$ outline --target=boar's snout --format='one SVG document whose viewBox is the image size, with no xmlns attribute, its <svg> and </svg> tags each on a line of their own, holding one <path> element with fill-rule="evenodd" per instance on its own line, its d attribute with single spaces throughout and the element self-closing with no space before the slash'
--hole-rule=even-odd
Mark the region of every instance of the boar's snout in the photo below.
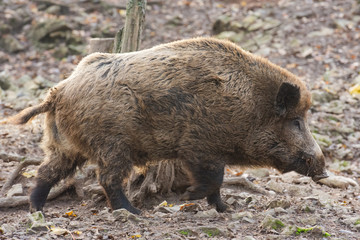
<svg viewBox="0 0 360 240">
<path fill-rule="evenodd" d="M 322 179 L 325 178 L 329 177 L 326 171 L 325 171 L 321 174 L 312 176 L 313 181 L 317 182 Z"/>
<path fill-rule="evenodd" d="M 308 169 L 308 173 L 307 175 L 311 177 L 315 182 L 319 181 L 321 179 L 326 178 L 329 176 L 328 175 L 325 168 L 325 158 L 322 152 L 318 146 L 317 143 L 318 151 L 316 151 L 316 153 L 311 155 L 306 158 L 306 164 Z"/>
</svg>

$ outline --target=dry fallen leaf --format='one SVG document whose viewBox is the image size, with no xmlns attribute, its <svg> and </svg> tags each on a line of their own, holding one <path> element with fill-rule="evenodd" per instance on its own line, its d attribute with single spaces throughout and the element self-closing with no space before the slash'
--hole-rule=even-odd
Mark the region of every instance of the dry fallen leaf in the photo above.
<svg viewBox="0 0 360 240">
<path fill-rule="evenodd" d="M 77 215 L 72 211 L 74 210 L 72 210 L 67 212 L 66 211 L 65 216 L 70 217 L 76 217 Z"/>
<path fill-rule="evenodd" d="M 22 175 L 23 176 L 27 178 L 35 177 L 36 175 L 36 170 L 30 170 L 32 171 L 23 172 Z"/>
<path fill-rule="evenodd" d="M 162 202 L 158 205 L 161 207 L 165 207 L 169 205 L 168 204 L 166 200 Z"/>
<path fill-rule="evenodd" d="M 73 233 L 76 235 L 81 235 L 83 233 L 80 231 L 74 231 Z"/>
<path fill-rule="evenodd" d="M 349 89 L 350 94 L 354 95 L 359 94 L 360 94 L 360 84 L 357 84 L 355 85 Z"/>
<path fill-rule="evenodd" d="M 134 239 L 139 238 L 143 235 L 139 234 L 135 234 L 137 235 L 132 235 L 131 238 Z"/>
<path fill-rule="evenodd" d="M 62 235 L 68 234 L 70 232 L 66 229 L 65 229 L 57 227 L 51 227 L 50 231 L 54 234 L 59 236 Z"/>
<path fill-rule="evenodd" d="M 195 205 L 195 203 L 190 203 L 186 204 L 182 204 L 180 207 L 180 210 L 182 210 L 187 207 Z"/>
</svg>

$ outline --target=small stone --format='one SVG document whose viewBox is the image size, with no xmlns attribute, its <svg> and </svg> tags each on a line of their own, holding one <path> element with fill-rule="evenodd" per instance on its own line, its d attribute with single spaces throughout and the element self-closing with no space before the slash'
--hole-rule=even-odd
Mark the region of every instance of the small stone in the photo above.
<svg viewBox="0 0 360 240">
<path fill-rule="evenodd" d="M 10 53 L 16 53 L 25 49 L 23 45 L 13 36 L 9 34 L 5 34 L 7 35 L 2 36 L 0 40 L 0 48 L 5 50 L 6 51 Z"/>
<path fill-rule="evenodd" d="M 247 30 L 251 32 L 251 31 L 255 31 L 261 29 L 263 27 L 264 23 L 261 19 L 257 19 L 256 22 L 255 22 L 248 27 Z"/>
<path fill-rule="evenodd" d="M 256 42 L 258 46 L 263 46 L 269 43 L 272 39 L 272 35 L 268 33 L 262 33 L 257 35 L 253 38 L 255 42 Z"/>
<path fill-rule="evenodd" d="M 332 175 L 327 178 L 326 178 L 319 180 L 319 182 L 330 187 L 335 188 L 340 188 L 345 189 L 349 187 L 350 185 L 356 187 L 358 187 L 359 186 L 357 182 L 354 180 L 353 179 L 341 176 Z"/>
<path fill-rule="evenodd" d="M 236 199 L 233 197 L 231 197 L 227 199 L 226 202 L 227 204 L 232 205 L 236 202 Z"/>
<path fill-rule="evenodd" d="M 319 31 L 316 31 L 308 33 L 307 36 L 308 37 L 312 38 L 313 37 L 318 37 L 332 35 L 334 31 L 333 29 L 324 27 Z"/>
<path fill-rule="evenodd" d="M 261 222 L 260 226 L 268 230 L 274 230 L 276 231 L 286 226 L 285 225 L 281 220 L 275 218 L 270 215 L 266 215 L 262 222 Z"/>
<path fill-rule="evenodd" d="M 256 177 L 261 178 L 269 177 L 269 170 L 266 168 L 258 168 L 254 169 L 249 169 L 244 172 L 247 173 L 252 176 Z"/>
<path fill-rule="evenodd" d="M 315 208 L 311 206 L 306 205 L 301 208 L 302 210 L 302 211 L 310 213 L 314 213 L 315 212 Z"/>
<path fill-rule="evenodd" d="M 74 228 L 78 228 L 83 226 L 83 223 L 79 221 L 71 221 L 69 222 L 69 226 L 70 226 Z"/>
<path fill-rule="evenodd" d="M 16 227 L 9 224 L 3 224 L 2 226 L 1 224 L 0 231 L 0 235 L 2 231 L 3 233 L 7 234 L 10 234 L 17 231 L 17 228 Z"/>
<path fill-rule="evenodd" d="M 258 19 L 258 17 L 254 15 L 249 15 L 242 20 L 242 25 L 246 28 L 247 28 L 252 24 Z"/>
<path fill-rule="evenodd" d="M 141 219 L 137 217 L 137 216 L 123 208 L 121 209 L 114 210 L 112 214 L 116 221 L 127 222 L 129 220 L 136 222 L 140 222 L 141 220 Z"/>
<path fill-rule="evenodd" d="M 227 39 L 233 42 L 237 42 L 235 43 L 241 42 L 241 41 L 244 37 L 245 34 L 242 32 L 238 33 L 231 31 L 225 31 L 223 32 L 222 32 L 216 36 L 219 39 Z"/>
<path fill-rule="evenodd" d="M 347 230 L 342 229 L 340 230 L 339 231 L 340 234 L 353 235 L 354 233 L 354 232 Z"/>
<path fill-rule="evenodd" d="M 28 81 L 24 83 L 23 87 L 25 91 L 33 94 L 37 89 L 39 89 L 38 83 L 37 85 L 35 82 L 36 81 L 30 80 L 32 81 Z"/>
<path fill-rule="evenodd" d="M 62 225 L 70 223 L 71 220 L 69 218 L 61 217 L 56 217 L 58 218 L 53 218 L 52 221 L 54 225 Z"/>
<path fill-rule="evenodd" d="M 254 219 L 246 217 L 244 217 L 243 216 L 242 221 L 247 223 L 254 224 L 256 221 Z"/>
<path fill-rule="evenodd" d="M 155 212 L 154 216 L 155 215 L 158 217 L 163 218 L 168 216 L 168 214 L 167 213 L 159 212 Z"/>
<path fill-rule="evenodd" d="M 222 233 L 218 228 L 211 227 L 213 228 L 205 227 L 207 228 L 201 228 L 201 231 L 205 233 L 208 237 L 215 237 L 223 234 Z"/>
<path fill-rule="evenodd" d="M 266 185 L 268 189 L 272 190 L 278 193 L 282 193 L 284 189 L 283 190 L 282 184 L 279 183 L 274 181 L 275 180 L 271 180 L 266 184 L 268 185 Z"/>
<path fill-rule="evenodd" d="M 291 196 L 297 196 L 301 194 L 303 189 L 301 187 L 294 185 L 290 185 L 288 186 L 287 186 L 286 190 L 287 191 L 285 192 Z"/>
<path fill-rule="evenodd" d="M 229 29 L 229 28 L 231 21 L 231 17 L 227 15 L 222 15 L 217 19 L 213 25 L 213 27 L 212 29 L 215 34 L 218 34 L 222 32 L 230 30 Z"/>
<path fill-rule="evenodd" d="M 274 212 L 277 214 L 284 214 L 288 213 L 284 208 L 280 207 L 276 207 L 275 209 L 274 207 Z"/>
<path fill-rule="evenodd" d="M 54 14 L 55 15 L 60 13 L 61 9 L 61 7 L 57 5 L 53 5 L 51 6 L 46 9 L 46 13 L 50 14 Z"/>
<path fill-rule="evenodd" d="M 268 204 L 267 208 L 275 208 L 279 207 L 284 208 L 288 208 L 292 205 L 291 204 L 290 202 L 286 200 L 281 200 L 277 199 L 272 201 Z"/>
<path fill-rule="evenodd" d="M 11 87 L 11 82 L 10 84 L 11 77 L 9 72 L 5 70 L 5 71 L 0 72 L 0 89 L 7 90 Z"/>
<path fill-rule="evenodd" d="M 308 47 L 305 47 L 301 50 L 300 55 L 302 58 L 306 58 L 311 56 L 313 54 L 313 50 L 312 48 L 307 46 Z"/>
<path fill-rule="evenodd" d="M 204 211 L 200 211 L 194 215 L 197 217 L 202 218 L 211 218 L 218 217 L 221 215 L 214 209 L 209 209 L 211 210 Z"/>
<path fill-rule="evenodd" d="M 290 235 L 295 235 L 297 231 L 297 227 L 292 225 L 288 225 L 290 226 L 285 226 L 281 233 L 281 235 L 292 236 Z"/>
<path fill-rule="evenodd" d="M 314 104 L 318 104 L 325 103 L 335 100 L 339 97 L 334 94 L 334 93 L 328 91 L 322 90 L 318 89 L 320 90 L 314 90 L 310 93 L 312 93 L 312 99 L 314 102 Z"/>
<path fill-rule="evenodd" d="M 254 237 L 250 236 L 246 236 L 242 239 L 247 240 L 256 240 Z"/>
<path fill-rule="evenodd" d="M 272 29 L 279 26 L 282 23 L 279 20 L 271 18 L 267 18 L 266 17 L 265 22 L 262 27 L 263 30 L 267 30 Z"/>
<path fill-rule="evenodd" d="M 7 196 L 10 197 L 15 196 L 19 196 L 23 195 L 23 189 L 22 184 L 14 184 L 11 188 L 7 193 Z"/>
<path fill-rule="evenodd" d="M 342 114 L 345 108 L 345 106 L 343 102 L 339 100 L 334 100 L 330 102 L 322 105 L 320 109 L 325 112 L 330 113 L 338 114 Z"/>
<path fill-rule="evenodd" d="M 246 211 L 245 212 L 233 213 L 231 216 L 231 218 L 232 220 L 236 220 L 243 219 L 244 217 L 251 218 L 249 219 L 253 218 L 253 214 L 250 212 Z"/>
<path fill-rule="evenodd" d="M 46 79 L 40 75 L 39 75 L 32 81 L 37 84 L 39 89 L 47 89 L 52 87 L 56 84 L 55 83 L 50 81 Z"/>
<path fill-rule="evenodd" d="M 343 218 L 342 222 L 347 225 L 350 226 L 360 226 L 360 217 L 349 217 L 344 219 Z"/>
</svg>

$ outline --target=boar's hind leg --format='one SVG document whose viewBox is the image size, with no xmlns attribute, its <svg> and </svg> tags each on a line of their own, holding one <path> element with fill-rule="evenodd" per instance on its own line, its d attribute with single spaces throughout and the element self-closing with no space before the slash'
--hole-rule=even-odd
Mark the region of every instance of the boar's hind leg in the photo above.
<svg viewBox="0 0 360 240">
<path fill-rule="evenodd" d="M 42 211 L 51 188 L 61 180 L 64 179 L 75 172 L 77 166 L 83 164 L 87 160 L 80 156 L 77 156 L 72 159 L 70 159 L 61 152 L 53 149 L 47 156 L 46 160 L 40 165 L 36 178 L 36 184 L 32 191 L 30 195 L 30 212 L 38 211 Z"/>
<path fill-rule="evenodd" d="M 220 194 L 220 187 L 223 181 L 224 169 L 224 164 L 220 163 L 219 164 L 209 163 L 203 163 L 199 164 L 187 163 L 189 172 L 190 170 L 192 181 L 193 179 L 193 185 L 189 187 L 182 197 L 183 200 L 190 200 L 201 199 L 207 196 L 207 200 L 210 205 L 215 205 L 218 212 L 223 212 L 229 207 L 222 202 Z"/>
<path fill-rule="evenodd" d="M 98 177 L 100 185 L 104 188 L 105 193 L 110 205 L 113 210 L 124 208 L 131 212 L 135 214 L 139 214 L 142 212 L 131 205 L 131 204 L 125 195 L 122 188 L 123 179 L 125 179 L 131 170 L 132 167 L 130 163 L 130 159 L 126 159 L 124 162 L 124 156 L 122 156 L 118 159 L 110 160 L 111 163 L 106 166 L 101 165 L 99 166 Z"/>
</svg>

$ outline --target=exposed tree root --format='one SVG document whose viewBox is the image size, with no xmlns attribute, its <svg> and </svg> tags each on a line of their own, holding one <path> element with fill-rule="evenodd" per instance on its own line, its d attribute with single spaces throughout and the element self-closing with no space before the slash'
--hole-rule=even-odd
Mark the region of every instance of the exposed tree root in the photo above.
<svg viewBox="0 0 360 240">
<path fill-rule="evenodd" d="M 179 194 L 183 193 L 190 184 L 186 171 L 183 166 L 181 162 L 162 161 L 155 165 L 151 165 L 144 169 L 134 169 L 130 175 L 126 187 L 127 193 L 131 202 L 138 206 L 142 206 L 146 199 L 150 197 L 157 196 L 165 196 L 171 193 L 175 192 Z"/>
<path fill-rule="evenodd" d="M 24 205 L 28 204 L 29 198 L 28 196 L 15 196 L 13 197 L 8 197 L 0 198 L 0 208 L 13 207 Z M 56 198 L 71 187 L 76 185 L 75 184 L 77 179 L 69 179 L 66 183 L 62 184 L 60 184 L 51 189 L 51 190 L 47 199 L 50 200 Z"/>
<path fill-rule="evenodd" d="M 233 177 L 231 178 L 224 179 L 223 186 L 226 187 L 226 185 L 236 185 L 253 192 L 260 193 L 268 196 L 269 192 L 262 188 L 258 186 L 244 177 Z"/>
<path fill-rule="evenodd" d="M 14 154 L 10 154 L 2 152 L 0 152 L 0 160 L 1 158 L 4 162 L 8 162 L 15 161 L 19 162 L 25 159 L 25 157 Z"/>
<path fill-rule="evenodd" d="M 19 164 L 11 175 L 7 180 L 3 186 L 0 193 L 2 195 L 4 195 L 7 190 L 12 186 L 15 180 L 22 172 L 25 167 L 32 165 L 39 165 L 41 164 L 41 160 L 35 159 L 26 159 L 23 157 L 15 155 L 9 155 L 5 156 L 8 158 L 3 158 L 3 155 L 0 155 L 0 158 L 5 159 L 10 159 L 13 161 L 20 161 L 20 163 Z M 13 159 L 17 158 L 16 159 L 16 160 Z"/>
</svg>

